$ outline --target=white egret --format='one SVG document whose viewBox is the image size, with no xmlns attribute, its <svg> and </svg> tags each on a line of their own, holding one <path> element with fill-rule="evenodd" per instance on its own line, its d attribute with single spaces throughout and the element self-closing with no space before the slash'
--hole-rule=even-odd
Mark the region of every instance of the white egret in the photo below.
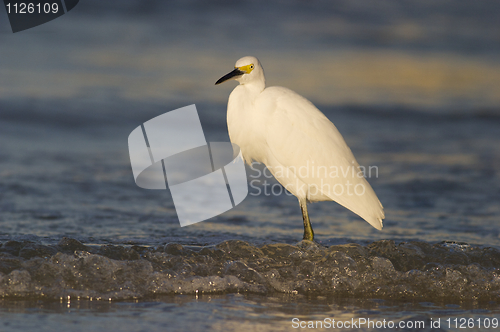
<svg viewBox="0 0 500 332">
<path fill-rule="evenodd" d="M 314 236 L 307 210 L 307 202 L 328 201 L 332 200 L 352 211 L 377 229 L 381 230 L 384 217 L 383 207 L 372 188 L 366 180 L 350 149 L 333 123 L 307 99 L 284 87 L 266 87 L 263 68 L 257 58 L 247 55 L 236 62 L 235 69 L 217 81 L 216 85 L 235 78 L 240 84 L 232 91 L 229 97 L 227 113 L 227 121 L 230 140 L 240 147 L 244 159 L 249 165 L 253 160 L 265 164 L 273 175 L 286 189 L 297 197 L 302 211 L 304 226 L 304 240 L 313 240 Z"/>
</svg>

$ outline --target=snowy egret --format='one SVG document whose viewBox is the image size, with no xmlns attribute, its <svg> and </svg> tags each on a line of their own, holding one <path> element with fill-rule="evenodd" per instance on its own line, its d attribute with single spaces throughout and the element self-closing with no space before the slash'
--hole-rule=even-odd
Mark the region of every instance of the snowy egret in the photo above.
<svg viewBox="0 0 500 332">
<path fill-rule="evenodd" d="M 247 55 L 236 62 L 235 69 L 217 81 L 216 85 L 232 79 L 236 80 L 240 83 L 232 92 L 229 97 L 227 113 L 227 121 L 230 140 L 240 147 L 244 159 L 249 165 L 253 160 L 265 164 L 274 177 L 290 192 L 298 198 L 302 213 L 304 225 L 304 240 L 313 240 L 314 234 L 308 215 L 307 202 L 334 201 L 358 215 L 378 230 L 382 230 L 384 215 L 383 207 L 372 188 L 366 180 L 362 171 L 342 136 L 331 121 L 307 99 L 284 87 L 266 87 L 263 68 L 257 58 Z"/>
</svg>

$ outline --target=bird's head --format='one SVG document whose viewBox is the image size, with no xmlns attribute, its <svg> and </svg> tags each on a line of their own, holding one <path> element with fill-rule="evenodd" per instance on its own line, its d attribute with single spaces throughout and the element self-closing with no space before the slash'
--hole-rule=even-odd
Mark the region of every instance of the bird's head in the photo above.
<svg viewBox="0 0 500 332">
<path fill-rule="evenodd" d="M 259 61 L 256 57 L 251 56 L 247 56 L 238 60 L 235 65 L 235 69 L 229 73 L 220 78 L 215 84 L 217 85 L 229 80 L 233 79 L 237 80 L 241 84 L 245 84 L 255 82 L 265 82 L 264 73 L 263 69 Z"/>
</svg>

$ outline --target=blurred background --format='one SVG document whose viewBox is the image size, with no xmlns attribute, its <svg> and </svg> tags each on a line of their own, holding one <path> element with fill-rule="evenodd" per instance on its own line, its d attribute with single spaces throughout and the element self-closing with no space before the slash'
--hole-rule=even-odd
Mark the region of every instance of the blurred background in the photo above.
<svg viewBox="0 0 500 332">
<path fill-rule="evenodd" d="M 466 241 L 499 246 L 500 144 L 500 48 L 499 1 L 373 1 L 365 0 L 325 1 L 236 1 L 82 0 L 71 12 L 44 25 L 12 34 L 5 11 L 0 10 L 0 232 L 2 238 L 38 236 L 50 242 L 66 235 L 97 242 L 129 241 L 160 242 L 171 236 L 177 241 L 220 241 L 220 236 L 291 242 L 301 239 L 301 215 L 295 198 L 284 195 L 277 197 L 250 196 L 239 206 L 223 216 L 180 230 L 169 194 L 135 187 L 128 159 L 127 136 L 136 126 L 161 113 L 196 103 L 208 141 L 228 141 L 225 117 L 227 99 L 235 83 L 214 86 L 215 81 L 232 69 L 236 60 L 245 55 L 258 56 L 265 70 L 268 85 L 285 85 L 314 102 L 337 126 L 361 164 L 378 166 L 378 177 L 369 180 L 386 209 L 385 231 L 378 232 L 348 211 L 332 203 L 320 203 L 309 208 L 319 241 L 370 240 L 381 238 Z"/>
<path fill-rule="evenodd" d="M 500 77 L 498 58 L 500 50 L 499 4 L 491 1 L 382 1 L 375 3 L 366 0 L 344 1 L 189 1 L 129 0 L 113 1 L 81 0 L 76 11 L 50 23 L 16 34 L 12 34 L 4 11 L 1 18 L 2 99 L 27 97 L 48 99 L 89 98 L 110 100 L 116 98 L 160 103 L 194 101 L 225 103 L 227 91 L 214 90 L 212 81 L 231 68 L 236 59 L 251 53 L 261 58 L 271 85 L 282 84 L 299 91 L 317 103 L 332 104 L 383 105 L 463 110 L 496 108 L 500 99 L 497 89 Z"/>
</svg>

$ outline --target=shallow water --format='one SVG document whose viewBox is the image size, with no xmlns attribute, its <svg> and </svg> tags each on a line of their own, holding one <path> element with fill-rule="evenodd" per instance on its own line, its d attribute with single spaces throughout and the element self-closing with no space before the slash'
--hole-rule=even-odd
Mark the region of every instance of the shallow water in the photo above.
<svg viewBox="0 0 500 332">
<path fill-rule="evenodd" d="M 54 22 L 23 33 L 11 34 L 0 16 L 0 323 L 1 331 L 51 331 L 64 328 L 75 332 L 104 327 L 122 331 L 291 330 L 293 317 L 306 320 L 369 318 L 399 321 L 425 321 L 426 327 L 441 317 L 441 328 L 446 330 L 445 319 L 474 318 L 477 323 L 499 317 L 500 219 L 500 138 L 498 34 L 495 29 L 497 5 L 489 2 L 457 5 L 452 11 L 445 3 L 406 2 L 403 7 L 389 2 L 375 12 L 367 2 L 269 4 L 266 11 L 252 11 L 253 2 L 221 3 L 209 8 L 201 2 L 168 5 L 161 2 L 87 1 Z M 126 137 L 139 124 L 165 112 L 196 102 L 207 141 L 228 141 L 224 110 L 232 84 L 214 87 L 215 80 L 227 72 L 238 57 L 251 53 L 263 61 L 269 85 L 286 85 L 311 99 L 336 125 L 361 165 L 376 167 L 368 179 L 385 207 L 384 229 L 379 232 L 347 210 L 331 202 L 312 204 L 309 209 L 318 245 L 299 243 L 303 231 L 299 205 L 273 179 L 263 176 L 261 167 L 247 169 L 250 195 L 234 209 L 205 222 L 180 228 L 169 191 L 142 190 L 133 182 Z"/>
<path fill-rule="evenodd" d="M 389 331 L 395 326 L 403 330 L 436 328 L 436 321 L 444 330 L 465 324 L 476 331 L 486 324 L 498 327 L 500 283 L 500 250 L 489 247 L 475 247 L 464 243 L 446 242 L 441 243 L 378 241 L 365 246 L 353 243 L 326 247 L 306 241 L 293 245 L 279 243 L 256 246 L 244 241 L 230 240 L 209 246 L 181 245 L 173 242 L 159 247 L 106 245 L 85 245 L 75 239 L 64 238 L 56 245 L 43 245 L 35 241 L 9 241 L 0 246 L 0 289 L 3 299 L 0 303 L 1 326 L 3 331 L 34 330 L 51 331 L 62 325 L 77 331 L 87 330 L 91 327 L 109 326 L 120 331 L 179 330 L 199 331 L 243 328 L 284 331 L 305 324 L 340 324 L 353 324 L 357 330 L 370 330 L 385 322 Z"/>
<path fill-rule="evenodd" d="M 72 331 L 86 331 L 97 328 L 108 328 L 123 331 L 180 331 L 235 330 L 239 329 L 254 330 L 288 331 L 294 329 L 293 318 L 303 321 L 325 321 L 325 318 L 345 322 L 357 321 L 357 331 L 366 331 L 373 330 L 372 326 L 368 326 L 368 318 L 375 324 L 382 323 L 382 316 L 387 324 L 404 322 L 405 326 L 412 326 L 412 328 L 398 328 L 403 331 L 428 330 L 432 321 L 440 321 L 440 329 L 434 327 L 433 331 L 447 330 L 449 326 L 454 327 L 456 317 L 461 317 L 468 320 L 472 318 L 476 319 L 476 327 L 467 330 L 478 331 L 478 319 L 492 327 L 494 316 L 498 317 L 498 308 L 482 305 L 480 310 L 476 304 L 458 304 L 448 305 L 423 302 L 395 302 L 379 300 L 331 299 L 322 296 L 312 297 L 281 295 L 265 296 L 249 294 L 228 294 L 230 295 L 188 296 L 165 296 L 148 300 L 129 302 L 125 301 L 117 303 L 106 301 L 97 302 L 81 301 L 43 302 L 9 301 L 5 309 L 5 303 L 0 303 L 2 310 L 0 317 L 6 318 L 8 312 L 8 322 L 1 325 L 4 331 L 34 330 L 41 331 L 53 331 L 61 326 L 70 327 Z M 424 328 L 416 328 L 417 324 L 423 324 Z"/>
<path fill-rule="evenodd" d="M 82 331 L 91 326 L 117 326 L 123 331 L 154 330 L 232 330 L 240 326 L 264 330 L 290 330 L 293 318 L 308 320 L 367 318 L 401 321 L 462 318 L 491 319 L 499 316 L 498 298 L 499 286 L 498 187 L 497 120 L 470 115 L 464 118 L 446 117 L 416 113 L 408 117 L 377 115 L 355 108 L 331 108 L 331 114 L 361 163 L 373 163 L 379 167 L 379 177 L 369 179 L 385 206 L 387 218 L 382 232 L 377 231 L 348 211 L 331 203 L 315 203 L 309 208 L 320 249 L 301 250 L 296 246 L 302 235 L 300 212 L 296 199 L 285 194 L 277 196 L 249 195 L 243 203 L 228 213 L 192 226 L 180 228 L 168 192 L 150 191 L 135 187 L 130 170 L 125 139 L 132 125 L 95 126 L 75 125 L 73 130 L 45 130 L 39 126 L 11 121 L 1 133 L 9 139 L 2 152 L 2 228 L 0 238 L 0 290 L 4 296 L 0 309 L 3 330 L 52 330 L 59 325 Z M 370 124 L 382 131 L 393 130 L 393 135 L 370 140 L 368 133 L 358 134 L 354 129 L 369 130 Z M 424 124 L 427 129 L 418 144 L 413 140 Z M 201 115 L 204 109 L 218 111 L 223 105 L 199 106 Z M 65 247 L 64 236 L 83 245 Z M 256 257 L 249 257 L 248 251 L 258 252 Z M 435 144 L 435 137 L 441 137 L 440 145 Z M 226 249 L 235 244 L 236 252 Z"/>
</svg>

